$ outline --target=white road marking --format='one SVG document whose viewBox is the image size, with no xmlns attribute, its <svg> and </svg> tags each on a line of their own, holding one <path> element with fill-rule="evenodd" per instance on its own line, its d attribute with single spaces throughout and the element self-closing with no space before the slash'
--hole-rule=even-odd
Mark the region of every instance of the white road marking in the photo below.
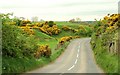
<svg viewBox="0 0 120 75">
<path fill-rule="evenodd" d="M 72 70 L 70 69 L 74 68 L 75 65 L 74 65 L 67 70 Z"/>
<path fill-rule="evenodd" d="M 77 54 L 77 58 L 79 55 L 80 54 Z"/>
<path fill-rule="evenodd" d="M 78 60 L 76 58 L 75 64 L 76 64 Z"/>
<path fill-rule="evenodd" d="M 74 64 L 73 66 L 68 69 L 68 70 L 72 70 L 70 69 L 74 68 L 75 65 Z M 77 63 L 78 59 L 77 59 L 75 60 L 75 64 Z M 79 55 L 79 54 L 77 54 L 77 58 L 80 56 Z M 80 48 L 80 46 L 77 47 Z M 78 51 L 79 53 L 79 48 Z M 61 74 L 63 74 L 62 72 Z"/>
</svg>

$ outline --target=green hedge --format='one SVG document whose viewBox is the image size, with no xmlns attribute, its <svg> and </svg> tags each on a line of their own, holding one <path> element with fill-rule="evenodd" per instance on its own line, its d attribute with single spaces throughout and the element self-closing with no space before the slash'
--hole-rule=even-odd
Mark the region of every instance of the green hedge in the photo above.
<svg viewBox="0 0 120 75">
<path fill-rule="evenodd" d="M 14 57 L 19 57 L 28 56 L 26 57 L 31 56 L 32 56 L 32 52 L 33 54 L 37 48 L 37 40 L 34 40 L 36 39 L 32 36 L 30 36 L 25 33 L 20 29 L 15 26 L 11 25 L 3 25 L 2 28 L 2 50 L 3 56 Z"/>
</svg>

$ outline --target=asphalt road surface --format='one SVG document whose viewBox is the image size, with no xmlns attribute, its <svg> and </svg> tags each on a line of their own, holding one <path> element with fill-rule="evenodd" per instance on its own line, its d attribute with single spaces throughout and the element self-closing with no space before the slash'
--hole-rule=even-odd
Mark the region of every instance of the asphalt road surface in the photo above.
<svg viewBox="0 0 120 75">
<path fill-rule="evenodd" d="M 90 45 L 90 38 L 83 38 L 79 39 L 76 39 L 71 41 L 71 42 L 66 49 L 64 53 L 52 63 L 45 66 L 41 68 L 39 68 L 35 70 L 28 72 L 26 73 L 62 73 L 60 74 L 69 73 L 104 73 L 97 65 L 95 61 L 93 52 Z"/>
</svg>

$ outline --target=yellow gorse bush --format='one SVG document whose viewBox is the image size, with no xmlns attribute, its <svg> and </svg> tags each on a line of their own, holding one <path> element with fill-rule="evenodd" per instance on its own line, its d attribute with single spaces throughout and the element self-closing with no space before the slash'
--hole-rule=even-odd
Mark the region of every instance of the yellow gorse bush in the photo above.
<svg viewBox="0 0 120 75">
<path fill-rule="evenodd" d="M 34 54 L 35 59 L 36 58 L 39 58 L 43 56 L 44 57 L 50 57 L 51 53 L 51 48 L 50 50 L 49 45 L 43 45 L 39 46 L 37 50 Z"/>
<path fill-rule="evenodd" d="M 67 31 L 71 29 L 70 27 L 64 25 L 63 27 L 62 25 L 62 29 L 65 31 Z"/>
<path fill-rule="evenodd" d="M 62 46 L 66 41 L 70 41 L 72 38 L 72 36 L 67 36 L 60 38 L 59 44 L 60 43 Z"/>
<path fill-rule="evenodd" d="M 61 38 L 60 38 L 59 42 L 62 46 L 65 42 L 72 40 L 70 39 L 80 38 L 80 36 L 66 36 Z"/>
<path fill-rule="evenodd" d="M 18 28 L 22 28 L 26 33 L 30 35 L 34 35 L 34 30 L 33 32 L 32 27 L 26 26 L 22 26 Z"/>
<path fill-rule="evenodd" d="M 45 33 L 50 35 L 54 35 L 55 34 L 56 35 L 60 33 L 60 29 L 58 29 L 57 25 L 53 25 L 51 28 L 49 25 L 45 24 L 43 26 L 39 28 L 40 30 L 41 31 Z"/>
<path fill-rule="evenodd" d="M 110 33 L 117 29 L 119 27 L 118 20 L 118 19 L 120 15 L 118 14 L 111 14 L 113 15 L 108 15 L 103 18 L 103 20 L 101 20 L 102 25 L 98 28 L 102 30 L 102 28 L 106 28 L 105 31 L 106 33 Z"/>
<path fill-rule="evenodd" d="M 22 20 L 21 23 L 21 25 L 26 26 L 26 24 L 31 23 L 31 21 L 27 20 Z"/>
<path fill-rule="evenodd" d="M 74 33 L 78 31 L 77 29 L 74 29 L 68 26 L 64 26 L 66 25 L 62 26 L 62 30 L 66 31 L 70 31 L 74 32 Z"/>
</svg>

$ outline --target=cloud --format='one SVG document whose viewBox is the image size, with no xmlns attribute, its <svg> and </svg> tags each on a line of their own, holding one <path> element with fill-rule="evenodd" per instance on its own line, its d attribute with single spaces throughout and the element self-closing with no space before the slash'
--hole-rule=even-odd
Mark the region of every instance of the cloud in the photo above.
<svg viewBox="0 0 120 75">
<path fill-rule="evenodd" d="M 79 16 L 83 19 L 85 20 L 85 18 L 88 20 L 92 20 L 97 17 L 97 18 L 107 14 L 110 13 L 110 14 L 113 13 L 117 13 L 118 11 L 118 0 L 88 0 L 90 1 L 86 0 L 11 0 L 13 1 L 9 0 L 1 0 L 0 3 L 0 10 L 1 10 L 0 12 L 6 13 L 8 12 L 12 12 L 17 16 L 22 16 L 28 18 L 32 17 L 33 16 L 40 16 L 38 17 L 43 19 L 45 18 L 47 20 L 53 19 L 54 21 L 54 19 L 61 20 L 65 20 Z"/>
<path fill-rule="evenodd" d="M 70 3 L 65 3 L 53 5 L 53 7 L 69 7 L 76 6 L 80 6 L 83 5 L 81 6 L 94 5 L 111 5 L 115 3 L 111 2 L 72 2 Z"/>
</svg>

